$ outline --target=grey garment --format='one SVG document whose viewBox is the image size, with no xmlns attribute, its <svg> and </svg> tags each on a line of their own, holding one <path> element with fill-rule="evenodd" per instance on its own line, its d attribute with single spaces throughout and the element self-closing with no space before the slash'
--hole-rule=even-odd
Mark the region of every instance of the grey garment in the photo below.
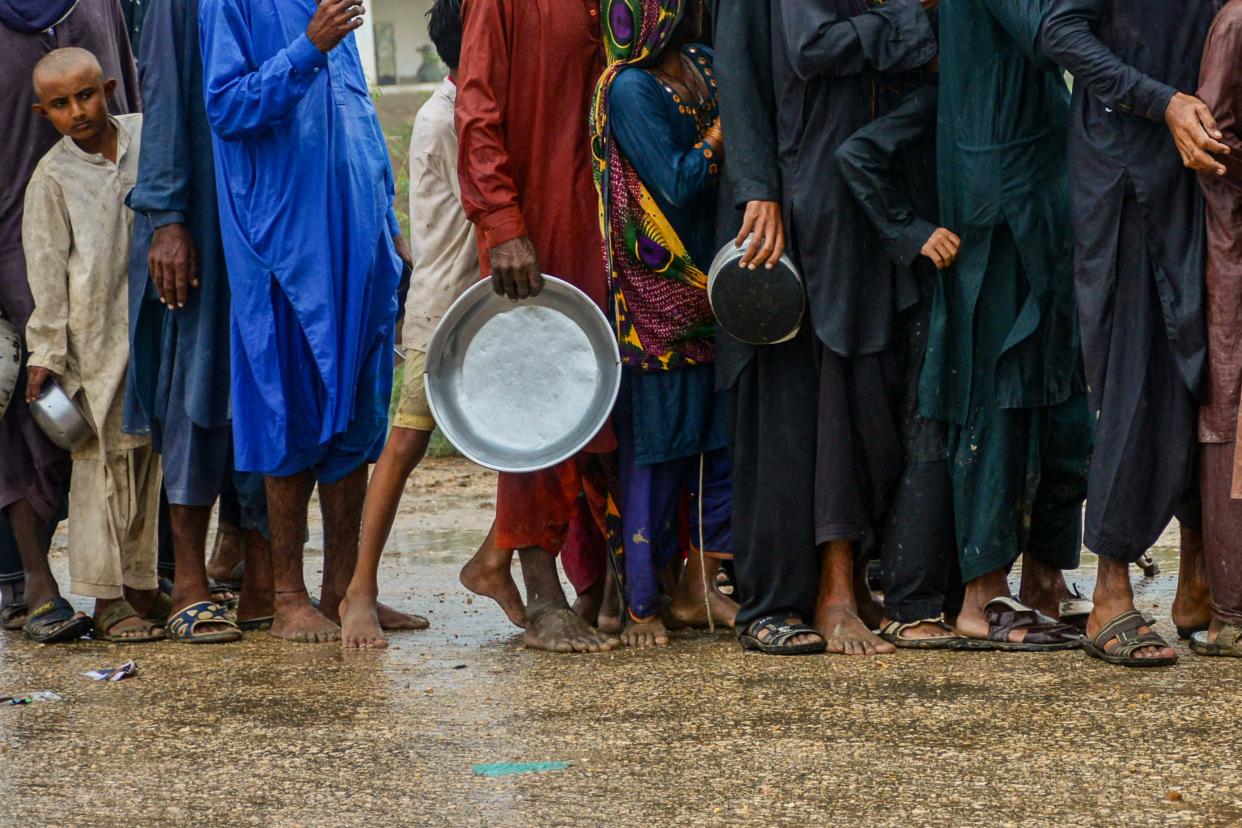
<svg viewBox="0 0 1242 828">
<path fill-rule="evenodd" d="M 1068 146 L 1071 204 L 1075 234 L 1075 275 L 1087 379 L 1097 406 L 1108 376 L 1106 370 L 1115 341 L 1109 326 L 1113 308 L 1121 306 L 1114 293 L 1115 274 L 1143 265 L 1138 259 L 1152 260 L 1168 337 L 1182 382 L 1197 395 L 1203 385 L 1206 348 L 1203 296 L 1205 241 L 1202 197 L 1194 172 L 1185 169 L 1163 118 L 1174 92 L 1196 93 L 1205 38 L 1221 2 L 1215 0 L 1053 0 L 1043 24 L 1043 50 L 1075 77 Z M 1119 240 L 1126 221 L 1142 225 L 1145 245 L 1130 249 Z M 1123 213 L 1123 202 L 1136 197 L 1140 209 Z"/>
<path fill-rule="evenodd" d="M 122 15 L 114 0 L 80 0 L 70 16 L 48 33 L 24 34 L 0 25 L 0 124 L 4 124 L 5 138 L 0 147 L 0 245 L 0 313 L 23 330 L 33 307 L 21 238 L 21 227 L 25 188 L 38 161 L 60 138 L 50 123 L 31 110 L 36 101 L 29 79 L 35 63 L 45 54 L 59 47 L 76 46 L 90 50 L 99 60 L 106 76 L 119 79 L 118 86 L 108 106 L 114 114 L 136 111 L 140 105 L 136 73 Z M 63 503 L 63 488 L 67 475 L 67 457 L 33 423 L 24 399 L 13 400 L 0 423 L 0 508 L 26 499 L 41 516 L 50 520 Z"/>
<path fill-rule="evenodd" d="M 1199 405 L 1184 381 L 1168 337 L 1155 264 L 1144 252 L 1149 248 L 1138 201 L 1132 195 L 1122 204 L 1119 249 L 1130 252 L 1113 276 L 1109 303 L 1091 323 L 1108 337 L 1102 341 L 1104 362 L 1094 368 L 1101 382 L 1093 388 L 1092 403 L 1098 415 L 1094 451 L 1089 472 L 1084 543 L 1095 554 L 1131 563 L 1147 551 L 1175 515 L 1192 527 L 1200 526 L 1195 462 Z"/>
<path fill-rule="evenodd" d="M 722 174 L 717 214 L 718 242 L 721 246 L 731 242 L 740 228 L 745 205 L 751 201 L 782 202 L 782 190 L 776 138 L 776 96 L 772 73 L 770 0 L 713 0 L 712 14 L 720 115 L 727 138 L 727 154 Z M 716 372 L 718 388 L 731 388 L 756 353 L 756 349 L 735 339 L 718 327 Z"/>
<path fill-rule="evenodd" d="M 6 515 L 0 512 L 0 585 L 20 583 L 24 580 L 24 572 L 19 550 L 8 519 Z"/>
<path fill-rule="evenodd" d="M 767 615 L 799 615 L 807 622 L 811 621 L 818 585 L 820 564 L 815 535 L 815 446 L 819 397 L 813 335 L 805 328 L 792 342 L 760 348 L 742 366 L 728 394 L 733 491 L 732 524 L 735 572 L 741 605 L 735 624 L 739 630 Z"/>
<path fill-rule="evenodd" d="M 891 0 L 881 5 L 866 5 L 860 13 L 853 0 L 822 0 L 818 2 L 783 2 L 773 6 L 773 69 L 778 105 L 778 142 L 787 232 L 793 242 L 791 249 L 807 284 L 810 322 L 820 340 L 835 353 L 845 356 L 876 354 L 894 347 L 898 314 L 917 301 L 917 290 L 907 270 L 896 268 L 885 254 L 885 244 L 848 187 L 835 155 L 841 145 L 876 116 L 881 73 L 900 73 L 925 65 L 937 55 L 937 43 L 928 15 L 918 0 Z"/>
<path fill-rule="evenodd" d="M 952 497 L 952 483 L 947 461 L 943 460 L 907 463 L 886 519 L 880 546 L 885 617 L 893 622 L 912 623 L 941 616 L 953 617 L 961 606 L 963 588 L 957 552 Z"/>
</svg>

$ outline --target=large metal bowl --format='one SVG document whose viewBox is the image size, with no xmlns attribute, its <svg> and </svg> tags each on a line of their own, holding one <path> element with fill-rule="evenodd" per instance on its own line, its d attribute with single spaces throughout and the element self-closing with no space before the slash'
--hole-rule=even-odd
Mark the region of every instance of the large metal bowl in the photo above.
<svg viewBox="0 0 1242 828">
<path fill-rule="evenodd" d="M 426 395 L 436 423 L 450 443 L 473 462 L 498 471 L 521 473 L 549 468 L 575 455 L 595 437 L 608 421 L 621 385 L 621 363 L 616 337 L 607 318 L 586 294 L 561 279 L 545 275 L 545 285 L 539 296 L 516 304 L 494 293 L 489 280 L 473 285 L 449 308 L 429 342 L 425 365 Z M 531 431 L 546 424 L 547 431 L 534 438 Z M 512 347 L 496 351 L 497 342 L 512 342 Z M 498 332 L 508 332 L 509 340 L 498 339 Z M 497 326 L 480 335 L 491 322 Z"/>
<path fill-rule="evenodd" d="M 74 400 L 70 398 L 57 382 L 50 379 L 44 383 L 40 396 L 31 404 L 31 413 L 35 422 L 51 441 L 64 450 L 72 452 L 82 447 L 95 436 L 93 428 Z"/>
<path fill-rule="evenodd" d="M 15 327 L 9 320 L 0 318 L 0 418 L 4 415 L 15 391 L 21 365 L 22 353 L 21 339 Z"/>
</svg>

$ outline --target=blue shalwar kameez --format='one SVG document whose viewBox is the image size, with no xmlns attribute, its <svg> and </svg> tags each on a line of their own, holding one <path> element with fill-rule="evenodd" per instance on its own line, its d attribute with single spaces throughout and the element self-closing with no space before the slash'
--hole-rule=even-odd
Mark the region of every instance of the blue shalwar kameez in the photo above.
<svg viewBox="0 0 1242 828">
<path fill-rule="evenodd" d="M 384 140 L 352 34 L 326 55 L 303 34 L 317 5 L 311 0 L 205 0 L 199 12 L 207 114 L 213 130 L 222 232 L 232 291 L 232 379 L 236 468 L 281 477 L 313 469 L 321 483 L 340 480 L 365 462 L 376 459 L 385 439 L 400 265 L 392 240 L 400 231 L 393 209 L 393 178 Z"/>
</svg>

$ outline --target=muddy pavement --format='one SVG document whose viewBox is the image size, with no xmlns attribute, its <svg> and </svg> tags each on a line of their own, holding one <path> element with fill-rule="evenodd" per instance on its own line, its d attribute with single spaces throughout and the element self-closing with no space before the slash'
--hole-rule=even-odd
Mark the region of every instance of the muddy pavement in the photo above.
<svg viewBox="0 0 1242 828">
<path fill-rule="evenodd" d="M 50 689 L 63 700 L 0 708 L 0 826 L 138 826 L 739 825 L 1242 825 L 1242 765 L 1237 712 L 1242 704 L 1242 664 L 1200 660 L 1181 647 L 1183 662 L 1173 669 L 1124 672 L 1079 654 L 900 654 L 878 658 L 821 657 L 782 659 L 743 654 L 727 635 L 678 635 L 666 650 L 562 657 L 525 652 L 498 608 L 467 596 L 456 584 L 456 571 L 482 537 L 490 519 L 493 478 L 458 461 L 435 461 L 415 476 L 382 573 L 384 596 L 395 605 L 430 615 L 431 631 L 396 635 L 388 652 L 345 653 L 333 645 L 294 645 L 257 633 L 229 646 L 81 644 L 41 649 L 10 633 L 0 638 L 0 695 Z M 1141 584 L 1141 608 L 1154 610 L 1166 635 L 1175 561 L 1162 549 L 1163 576 Z M 82 671 L 136 660 L 139 675 L 120 683 L 93 682 Z M 499 763 L 569 763 L 519 775 L 513 765 L 486 769 Z M 312 584 L 323 559 L 312 553 L 306 565 Z M 1092 579 L 1084 571 L 1073 578 L 1087 591 Z"/>
</svg>

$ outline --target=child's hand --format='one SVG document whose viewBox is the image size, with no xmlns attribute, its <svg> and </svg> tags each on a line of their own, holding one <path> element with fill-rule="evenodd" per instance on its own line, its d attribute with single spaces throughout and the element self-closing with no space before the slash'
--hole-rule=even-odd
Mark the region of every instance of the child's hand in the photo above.
<svg viewBox="0 0 1242 828">
<path fill-rule="evenodd" d="M 44 385 L 49 378 L 54 376 L 49 369 L 37 366 L 29 366 L 27 371 L 26 398 L 27 403 L 32 403 L 40 397 Z"/>
<path fill-rule="evenodd" d="M 960 248 L 960 238 L 952 232 L 945 228 L 937 228 L 921 249 L 921 254 L 931 260 L 938 269 L 944 269 L 952 265 L 956 259 Z"/>
<path fill-rule="evenodd" d="M 155 230 L 148 255 L 149 273 L 162 303 L 168 307 L 182 308 L 189 299 L 189 288 L 199 286 L 196 252 L 192 238 L 186 225 L 178 223 L 163 226 Z"/>
</svg>

